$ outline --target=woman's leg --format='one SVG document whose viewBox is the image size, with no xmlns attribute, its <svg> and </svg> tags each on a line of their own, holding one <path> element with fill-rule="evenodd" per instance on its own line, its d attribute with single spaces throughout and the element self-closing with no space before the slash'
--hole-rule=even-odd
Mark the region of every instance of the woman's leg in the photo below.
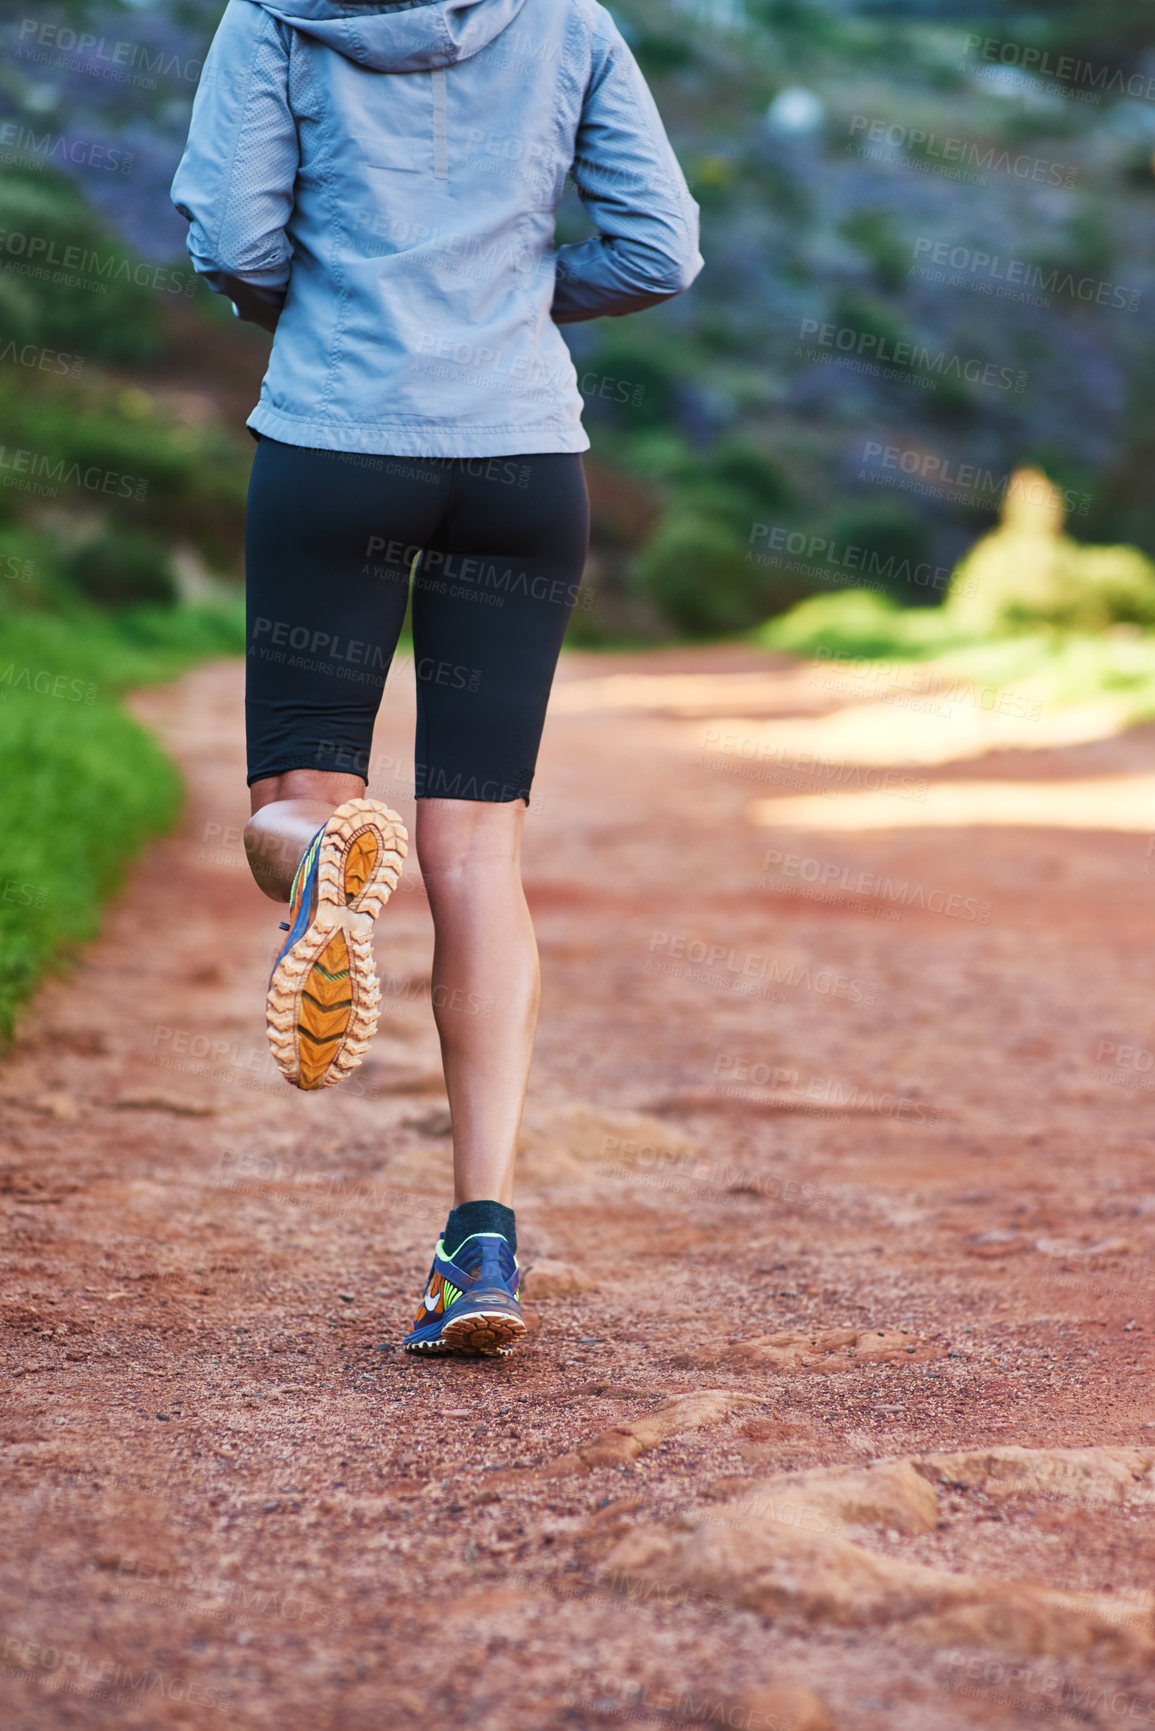
<svg viewBox="0 0 1155 1731">
<path fill-rule="evenodd" d="M 537 948 L 519 871 L 523 825 L 556 664 L 580 582 L 588 541 L 588 497 L 580 455 L 549 453 L 458 468 L 446 526 L 414 577 L 412 606 L 418 713 L 415 765 L 418 855 L 436 929 L 433 992 L 453 1122 L 456 1201 L 511 1204 L 514 1158 L 536 1026 L 539 991 Z"/>
<path fill-rule="evenodd" d="M 256 882 L 273 900 L 291 902 L 286 937 L 272 966 L 266 996 L 266 1023 L 274 1062 L 289 1084 L 308 1091 L 338 1084 L 361 1062 L 377 1027 L 380 998 L 371 927 L 398 882 L 406 849 L 405 826 L 386 806 L 364 798 L 375 717 L 409 597 L 407 546 L 437 527 L 449 489 L 443 468 L 395 477 L 384 462 L 262 440 L 252 465 L 246 525 L 247 656 L 246 721 L 252 816 L 245 833 L 246 850 Z"/>
<path fill-rule="evenodd" d="M 432 990 L 453 1123 L 455 1200 L 404 1348 L 411 1352 L 473 1351 L 504 1355 L 526 1333 L 518 1303 L 517 1233 L 512 1204 L 515 1154 L 537 1020 L 539 981 L 536 943 L 519 871 L 522 830 L 556 661 L 581 577 L 588 539 L 588 499 L 579 455 L 553 453 L 455 464 L 453 495 L 444 525 L 417 568 L 411 595 L 418 710 L 415 762 L 418 854 L 436 930 Z"/>
<path fill-rule="evenodd" d="M 252 816 L 244 831 L 244 843 L 252 876 L 266 895 L 279 902 L 288 902 L 297 866 L 315 832 L 344 801 L 364 795 L 366 784 L 362 776 L 297 768 L 253 783 L 250 788 Z"/>
<path fill-rule="evenodd" d="M 453 1125 L 455 1204 L 489 1199 L 512 1207 L 514 1158 L 536 1027 L 539 993 L 538 951 L 519 872 L 525 805 L 521 800 L 497 804 L 468 800 L 426 799 L 418 803 L 417 850 L 436 931 L 431 995 L 440 1038 Z"/>
<path fill-rule="evenodd" d="M 343 453 L 304 449 L 262 437 L 252 465 L 246 528 L 247 652 L 246 709 L 252 817 L 245 831 L 245 848 L 256 883 L 274 900 L 287 903 L 298 864 L 312 837 L 338 806 L 365 794 L 374 719 L 405 616 L 409 587 L 410 543 L 419 544 L 440 524 L 451 476 L 445 464 L 406 465 L 419 475 L 391 476 L 385 459 L 347 460 Z"/>
</svg>

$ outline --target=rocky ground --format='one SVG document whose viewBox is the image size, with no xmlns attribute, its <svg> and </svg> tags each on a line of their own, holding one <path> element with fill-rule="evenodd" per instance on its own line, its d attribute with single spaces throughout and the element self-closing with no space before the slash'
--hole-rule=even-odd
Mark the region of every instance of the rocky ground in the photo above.
<svg viewBox="0 0 1155 1731">
<path fill-rule="evenodd" d="M 706 1724 L 752 1731 L 936 1731 L 936 1727 L 1155 1724 L 1153 1292 L 1150 727 L 1114 737 L 1094 713 L 1058 721 L 956 692 L 934 704 L 901 673 L 847 674 L 724 649 L 567 660 L 528 825 L 528 885 L 542 943 L 544 1010 L 520 1168 L 519 1227 L 534 1334 L 508 1362 L 411 1362 L 398 1349 L 450 1196 L 448 1123 L 429 998 L 431 924 L 415 867 L 378 926 L 386 1014 L 370 1061 L 339 1091 L 299 1097 L 271 1070 L 261 1016 L 278 917 L 246 875 L 238 666 L 211 666 L 138 703 L 186 767 L 190 797 L 181 833 L 151 849 L 73 973 L 43 990 L 3 1068 L 5 1503 L 0 1655 L 6 1726 L 338 1731 L 469 1725 L 483 1731 Z M 411 814 L 412 691 L 401 678 L 380 719 L 370 790 Z"/>
</svg>

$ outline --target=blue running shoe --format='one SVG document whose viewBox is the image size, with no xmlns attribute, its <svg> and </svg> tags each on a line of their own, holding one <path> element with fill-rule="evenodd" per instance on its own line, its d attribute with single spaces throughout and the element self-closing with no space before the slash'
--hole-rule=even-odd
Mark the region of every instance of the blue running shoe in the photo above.
<svg viewBox="0 0 1155 1731">
<path fill-rule="evenodd" d="M 292 887 L 286 940 L 270 974 L 266 1016 L 269 1042 L 276 1064 L 287 1081 L 305 1091 L 339 1084 L 360 1062 L 376 1029 L 381 995 L 372 950 L 372 921 L 384 907 L 398 881 L 407 849 L 406 831 L 398 815 L 374 800 L 359 797 L 343 804 L 317 832 L 301 860 Z"/>
<path fill-rule="evenodd" d="M 519 1301 L 518 1259 L 503 1236 L 497 1233 L 477 1233 L 466 1239 L 450 1259 L 444 1252 L 444 1240 L 438 1241 L 428 1281 L 413 1326 L 402 1343 L 407 1352 L 431 1354 L 458 1353 L 506 1357 L 527 1331 Z"/>
</svg>

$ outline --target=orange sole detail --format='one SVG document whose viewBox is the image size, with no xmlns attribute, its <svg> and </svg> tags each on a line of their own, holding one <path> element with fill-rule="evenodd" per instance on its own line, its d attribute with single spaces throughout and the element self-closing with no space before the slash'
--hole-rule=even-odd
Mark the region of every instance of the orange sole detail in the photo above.
<svg viewBox="0 0 1155 1731">
<path fill-rule="evenodd" d="M 275 968 L 268 990 L 266 1019 L 270 1047 L 281 1074 L 294 1086 L 309 1091 L 339 1083 L 360 1064 L 376 1029 L 381 996 L 372 952 L 372 924 L 397 886 L 407 851 L 407 832 L 399 816 L 381 803 L 357 797 L 338 808 L 326 825 L 318 859 L 316 905 L 307 931 Z"/>
<path fill-rule="evenodd" d="M 436 1354 L 457 1353 L 481 1356 L 507 1356 L 527 1334 L 524 1322 L 507 1311 L 496 1309 L 492 1311 L 479 1311 L 449 1322 L 435 1342 L 416 1343 L 405 1349 L 411 1352 Z"/>
</svg>

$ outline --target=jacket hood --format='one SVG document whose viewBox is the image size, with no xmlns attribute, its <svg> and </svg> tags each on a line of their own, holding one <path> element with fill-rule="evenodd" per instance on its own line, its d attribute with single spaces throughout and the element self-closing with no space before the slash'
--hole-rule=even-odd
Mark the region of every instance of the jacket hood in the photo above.
<svg viewBox="0 0 1155 1731">
<path fill-rule="evenodd" d="M 259 5 L 273 17 L 318 40 L 362 66 L 381 72 L 407 72 L 442 67 L 470 58 L 496 38 L 519 13 L 526 0 L 361 0 L 248 0 Z"/>
</svg>

